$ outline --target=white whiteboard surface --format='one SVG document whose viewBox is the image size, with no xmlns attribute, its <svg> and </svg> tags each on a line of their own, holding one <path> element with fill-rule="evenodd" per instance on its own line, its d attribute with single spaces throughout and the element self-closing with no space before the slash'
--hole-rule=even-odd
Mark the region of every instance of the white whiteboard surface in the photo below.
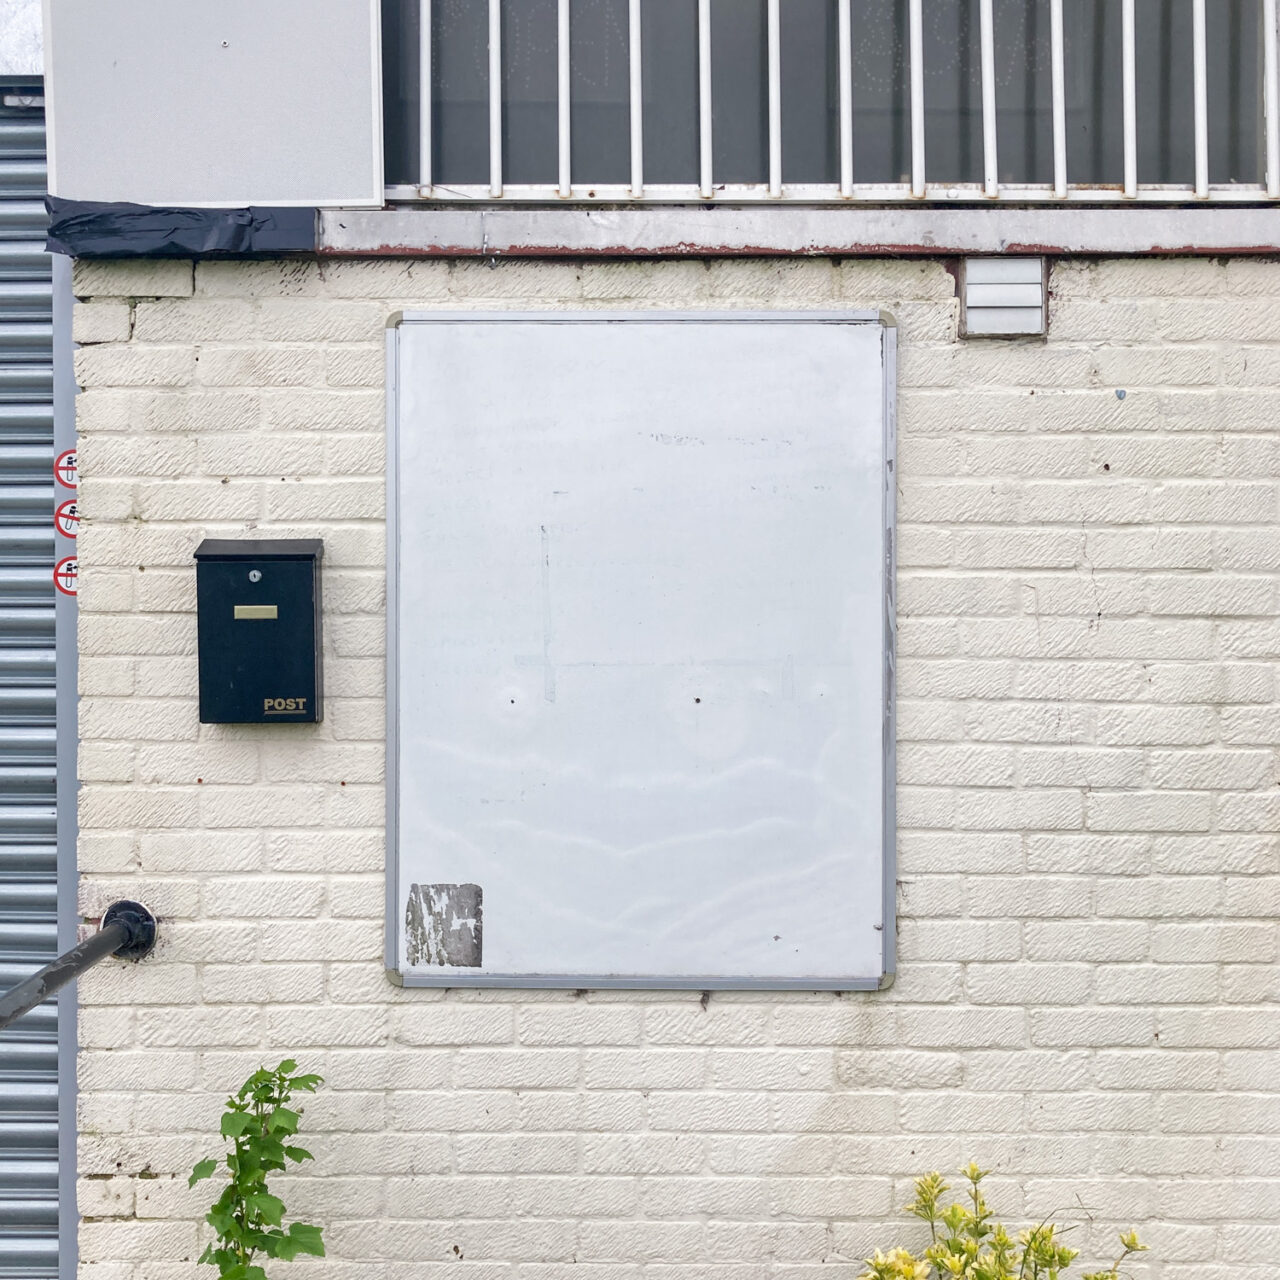
<svg viewBox="0 0 1280 1280">
<path fill-rule="evenodd" d="M 880 986 L 892 969 L 892 721 L 893 329 L 873 314 L 411 314 L 390 330 L 388 970 L 411 985 L 866 988 Z"/>
<path fill-rule="evenodd" d="M 346 0 L 318 5 L 307 0 L 44 0 L 50 193 L 62 198 L 179 207 L 383 205 L 380 13 L 378 0 Z"/>
</svg>

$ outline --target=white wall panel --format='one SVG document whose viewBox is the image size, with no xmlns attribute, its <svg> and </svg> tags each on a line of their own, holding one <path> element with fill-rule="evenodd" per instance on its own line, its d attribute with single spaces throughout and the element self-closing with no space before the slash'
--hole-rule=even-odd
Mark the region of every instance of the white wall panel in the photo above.
<svg viewBox="0 0 1280 1280">
<path fill-rule="evenodd" d="M 50 190 L 67 199 L 201 207 L 260 205 L 381 205 L 382 198 L 380 43 L 377 3 L 367 0 L 221 0 L 216 6 L 185 0 L 46 0 L 46 33 L 52 127 Z"/>
</svg>

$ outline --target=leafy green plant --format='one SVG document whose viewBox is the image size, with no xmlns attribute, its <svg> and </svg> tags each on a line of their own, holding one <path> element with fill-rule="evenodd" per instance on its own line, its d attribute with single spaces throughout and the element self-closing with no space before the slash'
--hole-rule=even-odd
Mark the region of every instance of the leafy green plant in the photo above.
<svg viewBox="0 0 1280 1280">
<path fill-rule="evenodd" d="M 229 1181 L 205 1218 L 217 1232 L 217 1240 L 206 1247 L 198 1262 L 218 1266 L 220 1280 L 269 1280 L 264 1269 L 254 1261 L 258 1257 L 291 1260 L 301 1253 L 324 1257 L 321 1228 L 294 1221 L 284 1228 L 285 1204 L 268 1190 L 267 1175 L 313 1158 L 310 1152 L 286 1142 L 297 1132 L 300 1114 L 286 1105 L 297 1091 L 313 1093 L 323 1078 L 313 1074 L 296 1074 L 297 1063 L 286 1059 L 273 1070 L 262 1068 L 251 1075 L 237 1093 L 228 1099 L 220 1124 L 220 1133 L 233 1144 L 222 1162 L 212 1158 L 197 1163 L 189 1179 L 189 1186 L 210 1177 L 225 1163 Z"/>
<path fill-rule="evenodd" d="M 1065 1230 L 1047 1220 L 1011 1236 L 1004 1225 L 995 1220 L 979 1188 L 988 1172 L 972 1163 L 960 1174 L 967 1185 L 956 1199 L 944 1206 L 942 1197 L 952 1189 L 936 1171 L 915 1180 L 916 1198 L 905 1210 L 928 1223 L 931 1243 L 918 1255 L 900 1247 L 865 1260 L 868 1269 L 859 1280 L 1057 1280 L 1079 1254 L 1061 1242 Z M 1133 1231 L 1120 1235 L 1121 1253 L 1109 1267 L 1083 1275 L 1080 1280 L 1119 1280 L 1120 1267 L 1133 1254 L 1147 1250 Z"/>
</svg>

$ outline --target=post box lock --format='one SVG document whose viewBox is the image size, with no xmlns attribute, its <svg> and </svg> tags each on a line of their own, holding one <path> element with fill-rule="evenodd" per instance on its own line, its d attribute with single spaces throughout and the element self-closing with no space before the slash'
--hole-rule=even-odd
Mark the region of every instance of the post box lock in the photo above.
<svg viewBox="0 0 1280 1280">
<path fill-rule="evenodd" d="M 321 641 L 321 563 L 324 544 L 319 540 L 204 540 L 196 550 L 200 722 L 205 723 L 242 723 L 319 722 L 323 717 Z"/>
</svg>

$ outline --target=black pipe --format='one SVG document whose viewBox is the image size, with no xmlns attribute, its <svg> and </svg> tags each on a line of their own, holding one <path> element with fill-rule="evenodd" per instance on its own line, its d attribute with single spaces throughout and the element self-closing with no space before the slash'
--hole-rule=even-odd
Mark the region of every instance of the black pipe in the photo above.
<svg viewBox="0 0 1280 1280">
<path fill-rule="evenodd" d="M 141 904 L 128 900 L 121 900 L 111 905 L 104 915 L 98 933 L 71 949 L 0 997 L 0 1030 L 6 1028 L 18 1018 L 40 1004 L 93 965 L 110 956 L 137 960 L 148 954 L 154 945 L 156 933 L 156 918 Z"/>
</svg>

